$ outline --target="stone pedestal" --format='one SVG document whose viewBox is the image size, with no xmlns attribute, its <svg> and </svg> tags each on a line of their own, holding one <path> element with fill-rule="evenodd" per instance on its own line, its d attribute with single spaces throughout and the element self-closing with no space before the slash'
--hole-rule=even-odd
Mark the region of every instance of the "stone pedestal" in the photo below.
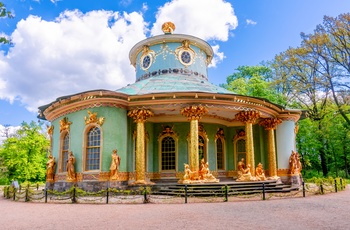
<svg viewBox="0 0 350 230">
<path fill-rule="evenodd" d="M 300 187 L 302 184 L 302 176 L 300 175 L 291 175 L 290 178 L 290 183 L 292 187 Z"/>
</svg>

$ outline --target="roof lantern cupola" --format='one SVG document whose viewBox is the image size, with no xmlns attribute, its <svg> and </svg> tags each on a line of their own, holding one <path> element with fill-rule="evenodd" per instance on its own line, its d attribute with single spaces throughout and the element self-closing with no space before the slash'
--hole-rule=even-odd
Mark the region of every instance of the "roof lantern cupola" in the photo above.
<svg viewBox="0 0 350 230">
<path fill-rule="evenodd" d="M 173 76 L 184 75 L 188 77 L 198 78 L 202 81 L 208 81 L 207 68 L 211 61 L 213 56 L 213 51 L 210 45 L 202 39 L 190 35 L 182 34 L 174 34 L 175 26 L 173 22 L 165 22 L 162 26 L 163 35 L 159 35 L 145 39 L 136 44 L 130 51 L 129 56 L 131 63 L 136 68 L 136 82 L 151 78 L 162 76 L 166 76 L 170 78 Z"/>
</svg>

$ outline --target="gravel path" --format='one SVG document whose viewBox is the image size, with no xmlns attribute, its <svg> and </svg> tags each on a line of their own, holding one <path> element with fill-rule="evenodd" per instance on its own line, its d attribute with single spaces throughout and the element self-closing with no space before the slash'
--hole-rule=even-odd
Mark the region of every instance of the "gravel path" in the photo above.
<svg viewBox="0 0 350 230">
<path fill-rule="evenodd" d="M 281 229 L 285 230 L 306 229 L 350 229 L 350 186 L 344 191 L 323 195 L 316 195 L 303 198 L 292 198 L 261 201 L 249 201 L 210 203 L 166 204 L 55 204 L 15 202 L 0 196 L 0 229 L 117 229 L 156 229 L 160 230 L 173 229 L 179 230 L 192 229 L 203 229 L 207 230 L 216 229 L 236 229 L 241 228 L 245 230 L 254 229 L 262 230 Z"/>
</svg>

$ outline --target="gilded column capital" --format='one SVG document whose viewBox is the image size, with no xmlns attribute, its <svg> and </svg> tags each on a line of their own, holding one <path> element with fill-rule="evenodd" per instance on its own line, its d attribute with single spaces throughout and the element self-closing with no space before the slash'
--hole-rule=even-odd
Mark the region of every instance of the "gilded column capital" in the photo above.
<svg viewBox="0 0 350 230">
<path fill-rule="evenodd" d="M 129 111 L 128 114 L 129 117 L 133 118 L 135 123 L 145 122 L 148 118 L 154 116 L 153 112 L 149 110 L 145 109 L 136 109 Z"/>
<path fill-rule="evenodd" d="M 206 107 L 199 105 L 198 106 L 192 105 L 194 106 L 189 106 L 182 109 L 181 112 L 182 115 L 187 117 L 189 121 L 190 120 L 197 120 L 201 119 L 202 116 L 208 113 L 208 109 Z"/>
<path fill-rule="evenodd" d="M 235 115 L 235 119 L 244 123 L 255 123 L 256 120 L 260 117 L 261 113 L 258 111 L 241 111 Z"/>
<path fill-rule="evenodd" d="M 277 125 L 281 124 L 282 122 L 282 120 L 278 118 L 266 118 L 262 120 L 259 123 L 259 125 L 263 126 L 266 129 L 264 130 L 269 130 L 273 129 L 272 130 L 276 129 Z"/>
</svg>

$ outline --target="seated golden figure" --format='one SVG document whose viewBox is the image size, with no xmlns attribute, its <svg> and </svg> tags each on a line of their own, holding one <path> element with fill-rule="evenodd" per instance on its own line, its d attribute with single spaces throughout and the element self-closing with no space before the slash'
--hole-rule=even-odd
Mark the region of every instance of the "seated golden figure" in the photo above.
<svg viewBox="0 0 350 230">
<path fill-rule="evenodd" d="M 242 159 L 238 162 L 238 168 L 237 166 L 238 172 L 237 171 L 238 176 L 238 179 L 241 177 L 244 172 L 245 169 L 244 158 L 240 158 Z"/>
<path fill-rule="evenodd" d="M 265 174 L 264 172 L 263 165 L 260 163 L 259 163 L 256 169 L 256 178 L 257 180 L 262 181 L 266 180 Z"/>
<path fill-rule="evenodd" d="M 246 169 L 243 170 L 241 177 L 240 177 L 235 181 L 253 181 L 254 179 L 251 175 L 251 173 L 250 168 L 251 168 L 250 164 L 247 164 Z"/>
<path fill-rule="evenodd" d="M 217 179 L 210 173 L 208 161 L 204 166 L 202 170 L 203 172 L 203 177 L 206 182 L 218 182 L 220 181 Z"/>
</svg>

